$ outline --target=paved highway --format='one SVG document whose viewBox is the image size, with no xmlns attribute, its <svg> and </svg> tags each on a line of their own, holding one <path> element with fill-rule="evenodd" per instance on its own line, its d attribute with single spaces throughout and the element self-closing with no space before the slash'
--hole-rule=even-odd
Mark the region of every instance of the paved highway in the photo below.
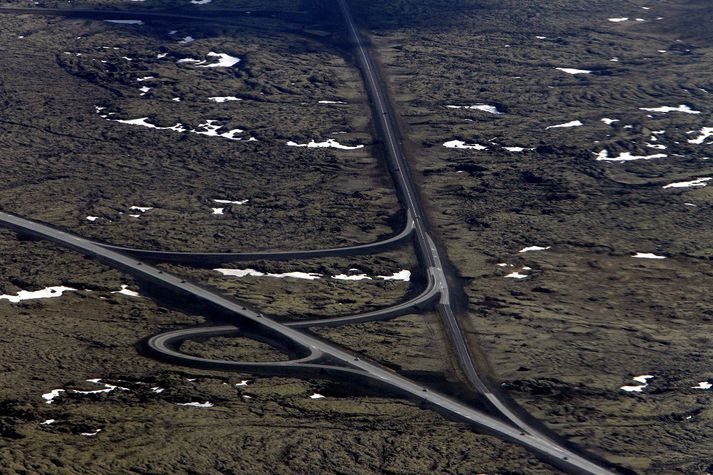
<svg viewBox="0 0 713 475">
<path fill-rule="evenodd" d="M 398 125 L 388 101 L 384 86 L 374 62 L 358 29 L 346 0 L 337 0 L 346 22 L 349 35 L 357 54 L 357 60 L 362 71 L 378 125 L 385 143 L 390 167 L 404 206 L 415 219 L 415 233 L 419 255 L 424 266 L 434 273 L 436 282 L 440 289 L 440 301 L 437 306 L 453 349 L 461 369 L 472 386 L 479 392 L 508 420 L 527 433 L 539 438 L 553 448 L 564 450 L 556 438 L 542 429 L 532 426 L 519 415 L 519 408 L 511 408 L 508 400 L 497 390 L 489 386 L 480 375 L 471 353 L 464 332 L 451 305 L 449 286 L 437 247 L 428 232 L 428 217 L 421 203 L 412 178 L 409 172 L 409 167 L 400 140 Z M 599 473 L 607 472 L 605 468 L 598 467 Z M 582 457 L 576 458 L 583 462 L 582 467 L 586 465 Z"/>
<path fill-rule="evenodd" d="M 360 315 L 317 321 L 282 324 L 233 301 L 149 265 L 126 253 L 131 253 L 146 258 L 162 258 L 156 252 L 99 244 L 59 229 L 0 211 L 0 224 L 23 233 L 46 239 L 90 256 L 133 275 L 139 279 L 203 301 L 235 317 L 236 323 L 293 346 L 300 354 L 298 359 L 284 362 L 256 363 L 209 360 L 182 354 L 176 347 L 184 340 L 199 337 L 240 334 L 242 329 L 235 325 L 182 329 L 155 336 L 148 341 L 148 348 L 160 357 L 175 363 L 214 369 L 297 375 L 305 374 L 326 375 L 349 379 L 360 378 L 375 385 L 428 404 L 436 410 L 473 425 L 486 432 L 520 444 L 556 466 L 573 473 L 602 474 L 613 473 L 605 465 L 568 449 L 547 431 L 528 424 L 497 390 L 490 387 L 479 374 L 450 301 L 450 289 L 437 247 L 429 234 L 428 218 L 421 203 L 399 140 L 398 127 L 376 68 L 360 34 L 345 0 L 338 0 L 363 73 L 377 123 L 384 141 L 389 165 L 400 199 L 408 214 L 406 230 L 391 238 L 390 246 L 414 233 L 419 258 L 428 275 L 428 286 L 421 295 L 396 306 Z M 379 365 L 365 360 L 331 343 L 326 342 L 298 329 L 303 326 L 338 325 L 393 317 L 427 304 L 435 299 L 455 355 L 463 372 L 474 388 L 484 395 L 505 421 L 472 408 L 452 398 L 430 390 Z M 293 258 L 301 252 L 316 257 L 321 250 L 246 255 L 280 258 Z M 206 253 L 168 253 L 165 257 L 172 259 L 201 255 Z M 379 243 L 353 247 L 350 252 L 361 252 Z M 150 13 L 152 17 L 177 18 L 174 14 Z"/>
<path fill-rule="evenodd" d="M 149 349 L 161 358 L 174 363 L 219 370 L 233 370 L 257 373 L 340 377 L 352 382 L 356 379 L 365 380 L 380 388 L 385 388 L 416 401 L 420 401 L 453 418 L 470 424 L 485 432 L 522 445 L 547 461 L 569 472 L 600 475 L 611 474 L 608 470 L 568 450 L 476 409 L 470 407 L 453 398 L 431 390 L 392 371 L 332 344 L 296 329 L 291 328 L 211 291 L 131 257 L 106 248 L 79 236 L 4 212 L 0 212 L 0 224 L 23 234 L 42 238 L 92 257 L 108 265 L 132 275 L 141 281 L 148 282 L 179 294 L 190 296 L 234 316 L 237 324 L 250 326 L 252 333 L 257 329 L 272 339 L 279 338 L 286 343 L 295 346 L 303 355 L 292 361 L 255 363 L 205 359 L 179 353 L 174 345 L 183 340 L 210 336 L 235 335 L 240 333 L 240 327 L 233 325 L 182 329 L 155 336 L 148 341 Z"/>
</svg>

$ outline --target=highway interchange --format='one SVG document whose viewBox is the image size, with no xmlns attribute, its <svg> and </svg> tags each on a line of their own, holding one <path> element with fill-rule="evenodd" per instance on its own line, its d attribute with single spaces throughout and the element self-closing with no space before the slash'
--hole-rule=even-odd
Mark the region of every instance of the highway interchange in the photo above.
<svg viewBox="0 0 713 475">
<path fill-rule="evenodd" d="M 359 381 L 372 387 L 422 403 L 449 417 L 469 424 L 484 432 L 521 445 L 553 465 L 569 473 L 604 474 L 616 473 L 616 468 L 594 457 L 571 448 L 540 424 L 528 422 L 522 415 L 523 411 L 513 403 L 479 371 L 451 301 L 452 285 L 438 247 L 431 236 L 429 222 L 404 154 L 398 125 L 378 69 L 356 24 L 346 0 L 338 0 L 357 62 L 362 72 L 378 130 L 383 141 L 389 168 L 406 215 L 404 229 L 395 235 L 374 243 L 343 248 L 265 253 L 239 253 L 171 252 L 136 249 L 95 242 L 54 227 L 0 211 L 0 224 L 23 234 L 45 239 L 92 257 L 103 263 L 132 275 L 139 281 L 157 286 L 172 295 L 186 297 L 199 301 L 229 318 L 230 324 L 175 330 L 147 339 L 147 348 L 153 355 L 167 362 L 201 368 L 266 374 L 338 378 Z M 374 253 L 389 249 L 410 239 L 414 238 L 420 264 L 426 269 L 427 286 L 419 295 L 397 305 L 364 314 L 318 320 L 282 323 L 212 291 L 152 266 L 140 259 L 155 261 L 216 263 L 253 259 L 294 259 Z M 468 383 L 491 404 L 491 414 L 472 407 L 452 397 L 439 393 L 327 341 L 315 337 L 305 329 L 321 326 L 335 326 L 392 318 L 430 307 L 434 304 L 440 315 L 455 358 Z M 296 358 L 281 362 L 239 362 L 201 358 L 180 353 L 180 343 L 190 339 L 237 335 L 250 336 L 283 346 Z M 134 12 L 124 10 L 121 17 L 130 18 Z M 73 11 L 54 9 L 50 14 Z M 138 11 L 137 17 L 147 14 Z"/>
</svg>

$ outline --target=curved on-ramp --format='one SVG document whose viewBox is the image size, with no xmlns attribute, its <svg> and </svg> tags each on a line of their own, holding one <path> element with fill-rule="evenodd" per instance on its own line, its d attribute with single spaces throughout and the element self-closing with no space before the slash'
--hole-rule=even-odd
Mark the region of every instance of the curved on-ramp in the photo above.
<svg viewBox="0 0 713 475">
<path fill-rule="evenodd" d="M 408 240 L 413 234 L 415 227 L 415 223 L 411 213 L 407 213 L 405 225 L 401 231 L 389 237 L 369 243 L 350 246 L 309 250 L 285 251 L 235 252 L 197 252 L 161 251 L 127 247 L 101 243 L 96 243 L 105 248 L 143 259 L 167 262 L 192 264 L 209 265 L 240 261 L 255 260 L 281 260 L 363 255 L 369 253 L 377 253 L 392 249 Z"/>
<path fill-rule="evenodd" d="M 453 398 L 431 390 L 394 372 L 323 340 L 297 329 L 291 328 L 211 291 L 186 281 L 179 277 L 127 256 L 105 248 L 79 236 L 0 211 L 0 225 L 19 232 L 48 240 L 94 258 L 110 266 L 180 295 L 188 295 L 233 316 L 239 321 L 260 329 L 267 334 L 279 336 L 287 343 L 298 346 L 306 355 L 320 355 L 329 364 L 316 364 L 311 362 L 251 363 L 251 371 L 272 374 L 284 371 L 343 378 L 348 381 L 358 378 L 425 404 L 451 417 L 473 425 L 481 430 L 521 445 L 551 463 L 572 473 L 608 475 L 613 472 L 581 456 L 534 434 L 530 434 L 512 425 L 464 404 Z M 176 340 L 220 335 L 214 328 L 181 329 L 178 334 L 172 332 L 154 339 L 151 349 L 172 362 L 211 369 L 224 370 L 231 366 L 229 362 L 200 361 L 189 355 L 184 355 L 170 346 Z M 228 335 L 235 335 L 236 326 L 224 328 Z"/>
</svg>

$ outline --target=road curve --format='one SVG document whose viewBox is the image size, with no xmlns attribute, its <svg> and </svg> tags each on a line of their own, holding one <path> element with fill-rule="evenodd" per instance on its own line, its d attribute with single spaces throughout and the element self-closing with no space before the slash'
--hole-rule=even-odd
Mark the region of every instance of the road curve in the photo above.
<svg viewBox="0 0 713 475">
<path fill-rule="evenodd" d="M 133 258 L 105 248 L 79 236 L 0 211 L 0 225 L 24 234 L 51 241 L 61 246 L 74 250 L 127 273 L 142 281 L 148 282 L 179 294 L 190 296 L 234 316 L 237 323 L 248 324 L 266 334 L 279 337 L 296 346 L 307 355 L 318 355 L 329 364 L 319 364 L 301 361 L 269 363 L 249 363 L 252 372 L 271 374 L 286 373 L 324 375 L 353 381 L 356 376 L 416 401 L 424 403 L 438 411 L 455 419 L 469 424 L 485 432 L 519 444 L 555 466 L 572 473 L 608 475 L 612 472 L 564 448 L 554 445 L 538 436 L 527 433 L 522 430 L 446 395 L 433 391 L 390 370 L 309 334 L 279 323 L 236 302 Z M 232 366 L 239 371 L 246 371 L 244 363 L 221 361 L 214 364 L 210 361 L 181 353 L 171 346 L 175 341 L 221 335 L 221 331 L 211 327 L 182 329 L 149 339 L 149 349 L 171 362 L 210 369 L 225 370 Z M 229 326 L 222 329 L 229 335 L 235 335 L 237 327 Z"/>
<path fill-rule="evenodd" d="M 428 272 L 426 289 L 416 296 L 404 302 L 361 314 L 347 316 L 327 318 L 323 318 L 283 323 L 287 326 L 294 328 L 305 328 L 334 327 L 346 325 L 376 321 L 382 321 L 400 316 L 409 314 L 427 307 L 437 300 L 441 290 L 437 285 L 433 270 L 429 268 Z"/>
<path fill-rule="evenodd" d="M 405 225 L 401 231 L 389 237 L 369 243 L 343 247 L 296 251 L 229 252 L 192 252 L 160 251 L 126 247 L 109 244 L 96 243 L 105 248 L 147 260 L 167 262 L 206 265 L 211 265 L 232 262 L 252 260 L 281 260 L 363 255 L 370 253 L 377 253 L 392 249 L 403 243 L 411 237 L 415 228 L 415 222 L 410 213 L 407 213 Z"/>
</svg>

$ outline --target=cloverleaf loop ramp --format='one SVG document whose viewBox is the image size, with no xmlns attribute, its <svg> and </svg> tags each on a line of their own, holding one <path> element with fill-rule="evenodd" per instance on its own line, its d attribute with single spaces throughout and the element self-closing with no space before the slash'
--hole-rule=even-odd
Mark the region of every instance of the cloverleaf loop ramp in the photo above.
<svg viewBox="0 0 713 475">
<path fill-rule="evenodd" d="M 150 338 L 147 343 L 148 349 L 156 356 L 168 362 L 206 369 L 239 371 L 272 375 L 330 377 L 351 382 L 359 381 L 365 385 L 422 403 L 450 417 L 473 425 L 485 432 L 519 444 L 529 449 L 543 459 L 574 473 L 606 474 L 610 472 L 566 449 L 501 419 L 467 405 L 454 398 L 432 390 L 389 369 L 303 331 L 278 322 L 219 294 L 129 256 L 115 251 L 95 242 L 45 224 L 0 211 L 0 225 L 13 230 L 20 234 L 45 239 L 93 258 L 103 263 L 133 276 L 139 281 L 157 286 L 177 296 L 197 299 L 223 314 L 234 315 L 237 325 L 189 328 L 167 332 Z M 239 335 L 243 333 L 242 327 L 249 328 L 250 333 L 259 334 L 267 340 L 278 341 L 299 355 L 295 360 L 275 362 L 241 362 L 207 359 L 181 353 L 177 348 L 181 342 L 189 339 Z M 581 471 L 582 466 L 592 468 Z"/>
</svg>

